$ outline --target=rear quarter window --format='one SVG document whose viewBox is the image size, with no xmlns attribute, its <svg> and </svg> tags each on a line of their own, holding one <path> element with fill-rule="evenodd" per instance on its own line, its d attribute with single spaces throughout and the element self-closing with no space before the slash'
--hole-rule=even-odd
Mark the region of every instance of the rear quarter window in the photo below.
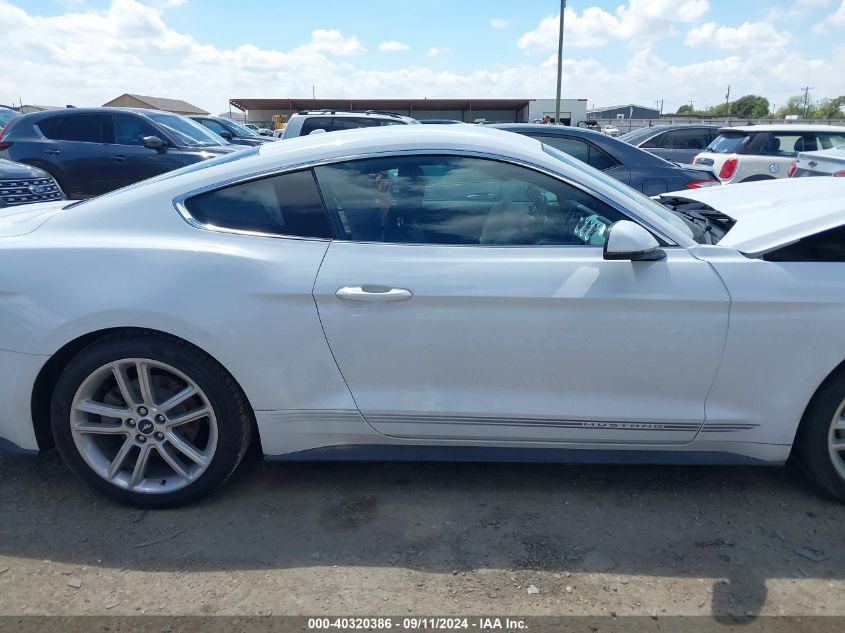
<svg viewBox="0 0 845 633">
<path fill-rule="evenodd" d="M 845 227 L 839 227 L 800 239 L 795 243 L 771 252 L 764 256 L 765 261 L 780 262 L 845 262 Z"/>
</svg>

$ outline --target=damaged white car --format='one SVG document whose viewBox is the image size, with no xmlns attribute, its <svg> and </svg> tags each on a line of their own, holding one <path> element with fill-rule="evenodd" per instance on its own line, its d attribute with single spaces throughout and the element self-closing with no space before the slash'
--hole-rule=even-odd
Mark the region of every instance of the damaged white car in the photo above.
<svg viewBox="0 0 845 633">
<path fill-rule="evenodd" d="M 80 204 L 37 205 L 0 216 L 0 445 L 31 452 L 56 445 L 73 472 L 112 498 L 147 506 L 179 505 L 210 492 L 230 477 L 256 431 L 265 457 L 286 460 L 411 459 L 781 464 L 794 456 L 828 492 L 845 501 L 845 180 L 801 179 L 666 194 L 663 205 L 533 139 L 475 126 L 400 126 L 300 138 L 213 159 Z"/>
</svg>

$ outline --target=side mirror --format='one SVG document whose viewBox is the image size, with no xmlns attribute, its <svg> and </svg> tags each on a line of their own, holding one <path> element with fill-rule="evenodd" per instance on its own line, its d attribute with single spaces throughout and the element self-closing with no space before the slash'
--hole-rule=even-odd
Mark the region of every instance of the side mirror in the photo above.
<svg viewBox="0 0 845 633">
<path fill-rule="evenodd" d="M 604 247 L 603 258 L 607 260 L 653 261 L 664 259 L 666 255 L 653 235 L 640 225 L 628 220 L 622 220 L 615 223 L 610 227 Z"/>
<path fill-rule="evenodd" d="M 221 131 L 219 135 L 228 141 L 231 141 L 234 137 L 233 133 L 229 131 Z"/>
<path fill-rule="evenodd" d="M 156 136 L 147 136 L 142 138 L 142 140 L 144 147 L 158 151 L 164 150 L 166 146 L 163 140 Z"/>
</svg>

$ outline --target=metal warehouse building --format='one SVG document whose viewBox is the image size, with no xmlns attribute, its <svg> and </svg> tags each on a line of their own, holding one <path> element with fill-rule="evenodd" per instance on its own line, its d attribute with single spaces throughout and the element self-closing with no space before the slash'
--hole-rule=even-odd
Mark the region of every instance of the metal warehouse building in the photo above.
<svg viewBox="0 0 845 633">
<path fill-rule="evenodd" d="M 471 123 L 481 119 L 487 122 L 530 122 L 541 119 L 546 115 L 555 118 L 555 99 L 307 99 L 262 99 L 236 98 L 229 101 L 231 109 L 247 113 L 247 122 L 271 128 L 274 115 L 289 116 L 296 112 L 307 110 L 372 110 L 387 111 L 419 119 L 453 119 Z M 566 99 L 561 101 L 561 119 L 564 124 L 575 125 L 586 118 L 587 99 Z"/>
<path fill-rule="evenodd" d="M 625 105 L 598 108 L 594 108 L 587 111 L 587 117 L 590 119 L 659 119 L 661 115 L 660 110 L 653 108 L 631 104 Z"/>
</svg>

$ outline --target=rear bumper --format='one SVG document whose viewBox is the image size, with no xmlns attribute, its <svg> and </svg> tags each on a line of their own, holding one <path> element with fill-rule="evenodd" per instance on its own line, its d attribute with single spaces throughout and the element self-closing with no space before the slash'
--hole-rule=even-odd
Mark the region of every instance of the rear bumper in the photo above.
<svg viewBox="0 0 845 633">
<path fill-rule="evenodd" d="M 39 448 L 36 440 L 31 413 L 31 400 L 34 383 L 39 372 L 50 356 L 32 355 L 0 350 L 0 414 L 0 449 L 18 452 L 37 452 Z"/>
</svg>

